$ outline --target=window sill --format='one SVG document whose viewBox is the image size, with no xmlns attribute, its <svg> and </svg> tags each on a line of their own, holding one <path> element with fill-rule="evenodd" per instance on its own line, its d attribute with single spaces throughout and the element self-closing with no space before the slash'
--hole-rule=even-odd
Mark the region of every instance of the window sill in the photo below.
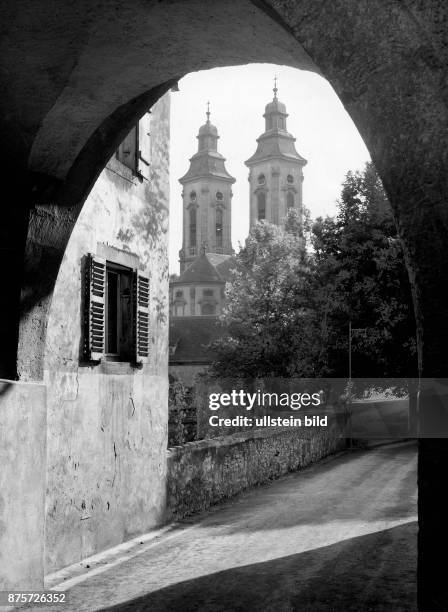
<svg viewBox="0 0 448 612">
<path fill-rule="evenodd" d="M 80 363 L 80 366 L 94 368 L 97 373 L 112 375 L 133 375 L 137 372 L 135 371 L 143 369 L 143 364 L 138 363 L 131 361 L 123 361 L 118 359 L 112 360 L 107 357 L 98 362 L 94 361 Z"/>
</svg>

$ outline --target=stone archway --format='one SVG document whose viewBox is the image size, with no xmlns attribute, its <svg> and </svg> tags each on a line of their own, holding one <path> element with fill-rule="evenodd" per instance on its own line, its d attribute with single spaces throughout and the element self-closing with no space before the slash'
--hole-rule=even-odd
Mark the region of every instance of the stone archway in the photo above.
<svg viewBox="0 0 448 612">
<path fill-rule="evenodd" d="M 448 272 L 447 146 L 448 122 L 445 69 L 448 9 L 441 0 L 423 4 L 414 0 L 384 3 L 380 0 L 343 1 L 319 4 L 312 0 L 149 1 L 145 2 L 65 2 L 33 4 L 23 1 L 4 3 L 2 21 L 5 31 L 2 71 L 1 155 L 5 186 L 10 186 L 15 205 L 5 207 L 0 235 L 6 266 L 4 283 L 9 289 L 0 300 L 3 375 L 28 380 L 40 380 L 46 317 L 59 264 L 78 212 L 102 166 L 135 119 L 184 73 L 215 66 L 267 61 L 318 71 L 329 80 L 358 128 L 379 171 L 393 207 L 405 249 L 414 292 L 421 376 L 444 376 L 448 369 L 448 328 L 446 324 Z M 447 602 L 448 594 L 438 567 L 430 564 L 432 547 L 444 549 L 448 536 L 444 521 L 447 496 L 439 486 L 448 465 L 446 442 L 423 441 L 420 447 L 420 570 L 422 601 Z M 20 329 L 17 315 L 20 290 L 22 294 Z"/>
</svg>

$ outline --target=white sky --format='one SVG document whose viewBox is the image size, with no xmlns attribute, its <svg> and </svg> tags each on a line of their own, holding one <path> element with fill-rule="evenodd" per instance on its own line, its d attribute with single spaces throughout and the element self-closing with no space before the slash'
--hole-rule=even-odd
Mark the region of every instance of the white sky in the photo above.
<svg viewBox="0 0 448 612">
<path fill-rule="evenodd" d="M 171 93 L 170 223 L 170 272 L 178 273 L 178 254 L 182 241 L 182 211 L 181 186 L 178 180 L 189 168 L 189 159 L 197 150 L 197 135 L 199 127 L 205 122 L 206 102 L 210 100 L 211 120 L 219 132 L 218 150 L 226 159 L 226 168 L 236 179 L 233 189 L 232 212 L 232 244 L 237 251 L 239 243 L 244 243 L 249 227 L 249 202 L 248 169 L 243 163 L 256 151 L 256 140 L 264 131 L 264 106 L 271 101 L 274 75 L 278 76 L 278 99 L 287 105 L 287 129 L 296 139 L 296 150 L 309 161 L 304 169 L 303 200 L 312 217 L 335 213 L 335 201 L 339 197 L 342 183 L 347 171 L 361 169 L 370 158 L 367 150 L 355 126 L 328 82 L 316 74 L 283 66 L 267 64 L 253 64 L 245 66 L 219 68 L 189 74 L 179 82 L 180 92 Z"/>
</svg>

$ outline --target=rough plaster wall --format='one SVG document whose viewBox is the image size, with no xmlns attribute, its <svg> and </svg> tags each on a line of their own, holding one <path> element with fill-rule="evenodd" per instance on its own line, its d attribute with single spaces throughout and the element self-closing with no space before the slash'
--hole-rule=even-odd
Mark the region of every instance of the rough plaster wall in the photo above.
<svg viewBox="0 0 448 612">
<path fill-rule="evenodd" d="M 46 397 L 44 384 L 28 384 L 0 380 L 0 590 L 38 589 L 42 588 L 44 571 L 43 564 L 43 554 L 44 544 L 43 537 L 44 515 L 46 440 Z"/>
<path fill-rule="evenodd" d="M 49 317 L 45 359 L 45 380 L 48 390 L 48 472 L 46 514 L 46 572 L 51 571 L 123 541 L 131 535 L 148 530 L 161 520 L 165 502 L 165 456 L 167 429 L 167 351 L 168 305 L 167 219 L 169 200 L 168 166 L 169 136 L 169 97 L 165 96 L 151 110 L 151 182 L 141 182 L 117 161 L 112 159 L 100 176 L 85 205 L 69 242 L 58 277 Z M 149 363 L 137 370 L 128 364 L 107 362 L 94 366 L 80 365 L 82 272 L 81 263 L 86 253 L 97 251 L 97 241 L 135 253 L 151 279 L 151 354 Z"/>
<path fill-rule="evenodd" d="M 245 489 L 279 477 L 288 472 L 300 469 L 346 447 L 346 439 L 341 437 L 341 428 L 328 428 L 328 430 L 314 431 L 300 435 L 294 429 L 277 431 L 261 430 L 214 439 L 188 443 L 168 450 L 167 496 L 167 512 L 170 517 L 179 518 L 193 514 L 236 494 Z"/>
</svg>

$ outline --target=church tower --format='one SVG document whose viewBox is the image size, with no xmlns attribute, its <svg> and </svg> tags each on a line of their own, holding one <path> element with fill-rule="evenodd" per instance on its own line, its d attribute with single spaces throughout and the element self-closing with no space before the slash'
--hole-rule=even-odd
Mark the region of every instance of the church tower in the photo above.
<svg viewBox="0 0 448 612">
<path fill-rule="evenodd" d="M 278 225 L 282 223 L 289 208 L 297 209 L 301 219 L 303 210 L 302 195 L 303 169 L 307 162 L 295 149 L 295 138 L 287 131 L 286 122 L 287 114 L 285 105 L 277 99 L 277 85 L 275 79 L 273 100 L 266 105 L 264 114 L 265 122 L 265 131 L 257 140 L 258 146 L 255 154 L 245 162 L 249 169 L 250 199 L 250 228 L 259 221 L 264 219 L 269 222 Z"/>
<path fill-rule="evenodd" d="M 225 167 L 225 158 L 217 151 L 217 143 L 219 138 L 217 129 L 210 121 L 210 115 L 209 104 L 207 104 L 207 119 L 205 124 L 200 127 L 198 135 L 198 152 L 191 157 L 189 170 L 179 181 L 183 187 L 183 237 L 182 248 L 179 252 L 180 273 L 202 253 L 213 253 L 230 255 L 234 253 L 231 242 L 231 207 L 232 191 L 231 187 L 235 180 L 227 171 Z"/>
</svg>

